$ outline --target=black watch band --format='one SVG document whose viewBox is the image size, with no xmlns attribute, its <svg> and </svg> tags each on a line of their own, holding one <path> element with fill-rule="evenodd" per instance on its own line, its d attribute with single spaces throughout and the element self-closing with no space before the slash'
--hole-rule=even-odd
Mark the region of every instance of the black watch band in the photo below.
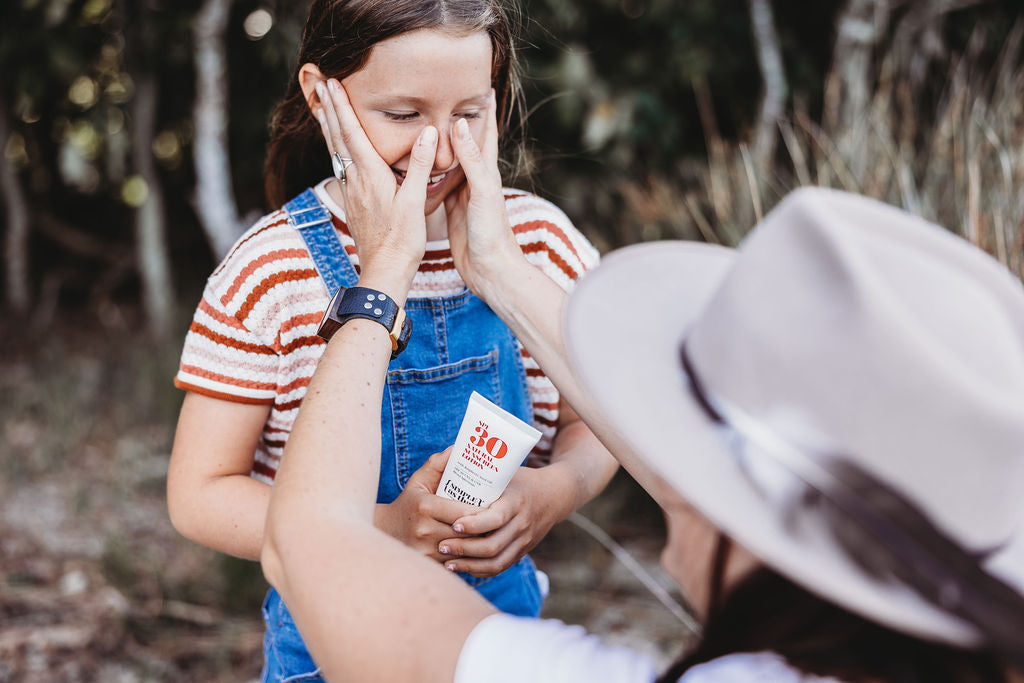
<svg viewBox="0 0 1024 683">
<path fill-rule="evenodd" d="M 412 321 L 406 317 L 405 311 L 389 296 L 379 291 L 363 287 L 340 287 L 331 300 L 320 324 L 317 334 L 327 342 L 344 323 L 354 318 L 365 318 L 379 323 L 388 331 L 392 344 L 392 359 L 398 356 L 407 346 L 412 331 Z"/>
</svg>

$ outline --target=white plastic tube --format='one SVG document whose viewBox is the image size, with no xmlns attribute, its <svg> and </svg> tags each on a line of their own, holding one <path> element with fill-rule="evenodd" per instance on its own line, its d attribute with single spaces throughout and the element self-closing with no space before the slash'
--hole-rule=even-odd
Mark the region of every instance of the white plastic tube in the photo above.
<svg viewBox="0 0 1024 683">
<path fill-rule="evenodd" d="M 440 496 L 486 508 L 500 496 L 515 473 L 540 438 L 540 432 L 474 391 L 470 398 L 458 435 L 436 493 Z"/>
</svg>

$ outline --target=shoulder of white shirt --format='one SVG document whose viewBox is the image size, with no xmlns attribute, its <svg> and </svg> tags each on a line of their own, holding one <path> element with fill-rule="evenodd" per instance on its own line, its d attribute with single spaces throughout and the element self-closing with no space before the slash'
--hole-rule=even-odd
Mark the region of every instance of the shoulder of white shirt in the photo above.
<svg viewBox="0 0 1024 683">
<path fill-rule="evenodd" d="M 496 614 L 482 620 L 471 633 L 460 654 L 454 683 L 477 683 L 485 679 L 491 683 L 570 683 L 576 681 L 611 683 L 652 683 L 658 676 L 656 664 L 650 656 L 624 647 L 606 645 L 596 636 L 589 634 L 580 626 L 570 626 L 555 620 L 539 620 Z M 695 666 L 679 679 L 680 683 L 748 683 L 752 681 L 771 681 L 775 683 L 841 683 L 835 679 L 812 676 L 794 669 L 778 654 L 767 652 L 732 654 Z"/>
</svg>

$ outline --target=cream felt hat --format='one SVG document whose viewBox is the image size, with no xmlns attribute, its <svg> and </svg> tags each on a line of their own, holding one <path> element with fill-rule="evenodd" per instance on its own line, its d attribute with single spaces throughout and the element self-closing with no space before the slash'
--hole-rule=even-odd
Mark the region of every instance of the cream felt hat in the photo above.
<svg viewBox="0 0 1024 683">
<path fill-rule="evenodd" d="M 967 646 L 984 645 L 1024 654 L 1024 287 L 995 260 L 942 228 L 875 201 L 836 191 L 808 188 L 789 195 L 736 250 L 696 243 L 666 242 L 637 245 L 614 252 L 575 291 L 566 309 L 566 340 L 579 379 L 628 447 L 617 455 L 624 465 L 651 468 L 720 528 L 770 566 L 810 590 L 860 615 L 916 636 Z"/>
</svg>

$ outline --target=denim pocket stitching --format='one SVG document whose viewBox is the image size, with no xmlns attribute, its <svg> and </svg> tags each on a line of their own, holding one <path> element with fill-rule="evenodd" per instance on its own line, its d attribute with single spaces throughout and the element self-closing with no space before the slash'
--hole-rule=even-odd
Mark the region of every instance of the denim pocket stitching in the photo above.
<svg viewBox="0 0 1024 683">
<path fill-rule="evenodd" d="M 407 309 L 420 309 L 431 308 L 439 304 L 443 306 L 451 308 L 463 305 L 467 302 L 472 294 L 469 289 L 464 287 L 462 291 L 454 295 L 446 296 L 412 297 L 407 299 L 404 307 Z"/>
<path fill-rule="evenodd" d="M 278 595 L 276 601 L 276 627 L 268 629 L 271 649 L 278 669 L 282 669 L 288 658 L 283 655 L 279 648 L 279 637 L 286 628 L 290 629 L 299 639 L 307 655 L 311 660 L 300 633 L 283 600 Z M 276 683 L 299 683 L 323 680 L 320 668 L 316 666 L 313 670 L 287 676 L 278 676 Z"/>
<path fill-rule="evenodd" d="M 423 382 L 427 383 L 441 381 L 455 377 L 468 372 L 484 370 L 497 365 L 498 351 L 495 349 L 482 356 L 471 357 L 454 363 L 445 364 L 429 368 L 413 368 L 393 370 L 388 372 L 388 383 L 405 384 Z"/>
<path fill-rule="evenodd" d="M 407 458 L 403 458 L 399 455 L 405 452 L 408 447 L 405 414 L 402 392 L 398 391 L 392 391 L 391 382 L 386 382 L 385 389 L 391 412 L 391 423 L 393 435 L 393 456 L 395 460 L 395 484 L 400 491 L 411 474 Z"/>
<path fill-rule="evenodd" d="M 321 669 L 318 667 L 312 671 L 293 675 L 281 679 L 279 683 L 308 683 L 314 681 L 323 681 Z"/>
</svg>

